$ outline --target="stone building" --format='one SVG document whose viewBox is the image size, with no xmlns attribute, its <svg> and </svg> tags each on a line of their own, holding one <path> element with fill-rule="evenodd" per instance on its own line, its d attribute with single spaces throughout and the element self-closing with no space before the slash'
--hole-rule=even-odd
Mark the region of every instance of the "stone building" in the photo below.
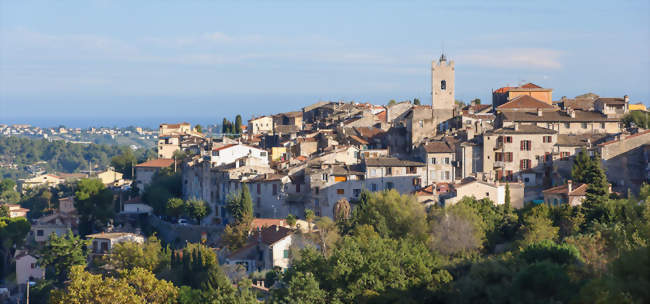
<svg viewBox="0 0 650 304">
<path fill-rule="evenodd" d="M 431 69 L 432 79 L 432 101 L 433 117 L 437 125 L 443 124 L 443 129 L 446 129 L 445 124 L 454 116 L 455 98 L 455 69 L 453 60 L 448 62 L 446 57 L 443 53 L 437 62 L 433 61 Z"/>
<path fill-rule="evenodd" d="M 557 141 L 557 132 L 552 130 L 532 125 L 517 125 L 510 127 L 505 127 L 486 132 L 483 136 L 483 169 L 492 179 L 513 181 L 521 180 L 527 185 L 541 185 L 543 176 L 550 177 L 550 168 L 554 146 Z"/>
<path fill-rule="evenodd" d="M 442 182 L 453 182 L 455 179 L 455 169 L 454 167 L 456 154 L 453 147 L 447 141 L 432 141 L 419 146 L 417 153 L 420 159 L 426 163 L 426 175 L 423 181 L 425 185 L 429 185 L 433 183 Z"/>
<path fill-rule="evenodd" d="M 495 111 L 499 106 L 500 106 L 519 96 L 528 96 L 534 98 L 543 102 L 549 105 L 552 105 L 552 89 L 543 88 L 535 84 L 531 83 L 529 83 L 516 87 L 503 87 L 493 91 L 492 95 L 492 104 Z"/>
<path fill-rule="evenodd" d="M 581 205 L 584 200 L 586 196 L 586 191 L 588 187 L 588 184 L 578 183 L 574 183 L 569 179 L 566 184 L 551 188 L 542 191 L 545 203 L 549 206 L 553 206 L 554 207 L 562 205 L 566 205 L 575 206 Z"/>
</svg>

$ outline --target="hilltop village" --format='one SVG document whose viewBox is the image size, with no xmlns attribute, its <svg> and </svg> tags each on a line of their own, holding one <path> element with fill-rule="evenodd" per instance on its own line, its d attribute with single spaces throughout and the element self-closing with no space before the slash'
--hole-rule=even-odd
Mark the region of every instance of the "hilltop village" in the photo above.
<svg viewBox="0 0 650 304">
<path fill-rule="evenodd" d="M 650 132 L 645 105 L 631 102 L 628 95 L 602 97 L 592 93 L 570 98 L 554 98 L 553 90 L 535 82 L 493 89 L 491 103 L 456 101 L 455 64 L 444 55 L 431 63 L 431 99 L 375 104 L 324 100 L 293 111 L 225 121 L 216 137 L 187 122 L 160 124 L 158 132 L 138 129 L 136 133 L 156 141 L 155 152 L 134 155 L 132 149 L 112 149 L 111 167 L 72 173 L 33 171 L 33 177 L 0 183 L 0 235 L 11 240 L 0 249 L 3 259 L 0 277 L 0 295 L 20 302 L 33 282 L 38 282 L 31 296 L 65 304 L 77 284 L 119 284 L 136 295 L 133 304 L 147 297 L 132 269 L 141 269 L 162 290 L 154 303 L 254 303 L 265 300 L 271 303 L 292 303 L 296 296 L 308 303 L 391 302 L 406 295 L 416 302 L 419 294 L 434 302 L 460 298 L 459 303 L 472 303 L 487 296 L 467 282 L 486 280 L 473 270 L 486 264 L 461 265 L 465 259 L 481 258 L 509 269 L 503 284 L 522 291 L 507 296 L 514 302 L 526 302 L 531 295 L 551 301 L 571 299 L 566 286 L 598 289 L 601 278 L 607 263 L 639 248 L 646 250 L 648 207 L 640 203 L 650 194 Z M 550 296 L 523 282 L 523 275 L 563 274 L 566 281 L 544 278 L 539 281 L 564 283 Z M 552 263 L 548 272 L 534 270 L 541 265 L 532 252 L 554 252 L 571 255 L 573 260 Z M 44 131 L 26 127 L 3 126 L 5 135 Z M 10 148 L 4 148 L 3 166 L 14 166 Z M 591 302 L 588 291 L 579 294 L 583 302 Z M 64 156 L 52 155 L 59 163 Z M 506 297 L 493 302 L 509 302 Z"/>
</svg>

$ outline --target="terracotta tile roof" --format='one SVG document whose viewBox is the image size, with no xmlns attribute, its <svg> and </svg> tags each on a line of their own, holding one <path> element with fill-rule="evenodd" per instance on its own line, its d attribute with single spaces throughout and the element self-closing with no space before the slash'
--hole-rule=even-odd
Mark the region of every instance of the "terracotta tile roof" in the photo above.
<svg viewBox="0 0 650 304">
<path fill-rule="evenodd" d="M 434 195 L 434 188 L 433 184 L 431 185 L 429 185 L 416 191 L 415 190 L 415 195 L 418 196 L 429 196 Z"/>
<path fill-rule="evenodd" d="M 388 157 L 383 158 L 373 158 L 365 159 L 366 166 L 375 167 L 399 167 L 412 166 L 416 166 L 420 167 L 425 166 L 425 163 L 412 161 L 408 160 L 401 160 L 396 158 Z"/>
<path fill-rule="evenodd" d="M 505 127 L 493 130 L 485 133 L 492 134 L 556 134 L 557 131 L 541 127 L 534 125 L 530 125 L 520 124 L 517 130 L 513 127 Z"/>
<path fill-rule="evenodd" d="M 264 218 L 254 218 L 251 223 L 251 231 L 261 230 L 261 229 L 275 225 L 279 226 L 286 227 L 286 224 L 284 219 Z"/>
<path fill-rule="evenodd" d="M 355 141 L 362 145 L 367 145 L 368 143 L 369 142 L 355 135 L 350 135 L 349 137 Z"/>
<path fill-rule="evenodd" d="M 543 88 L 539 86 L 532 83 L 528 83 L 523 85 L 522 84 L 521 88 Z"/>
<path fill-rule="evenodd" d="M 236 144 L 227 144 L 222 146 L 214 148 L 213 149 L 212 151 L 218 151 L 228 148 L 238 145 Z"/>
<path fill-rule="evenodd" d="M 374 116 L 381 122 L 386 122 L 387 120 L 387 111 L 383 111 L 379 113 Z"/>
<path fill-rule="evenodd" d="M 523 95 L 514 98 L 507 102 L 497 107 L 498 110 L 519 109 L 556 109 L 553 106 L 542 101 L 532 97 L 528 95 Z"/>
<path fill-rule="evenodd" d="M 597 101 L 595 102 L 600 101 L 606 104 L 613 105 L 624 105 L 625 103 L 625 102 L 624 98 L 605 98 L 601 97 L 596 100 Z"/>
<path fill-rule="evenodd" d="M 505 111 L 501 113 L 504 117 L 504 121 L 543 122 L 607 122 L 605 121 L 614 122 L 621 121 L 617 118 L 609 118 L 605 115 L 601 113 L 590 111 L 575 110 L 575 118 L 571 117 L 563 111 L 543 111 L 541 116 L 537 116 L 537 113 L 518 111 Z"/>
<path fill-rule="evenodd" d="M 260 233 L 261 235 L 261 240 L 263 244 L 271 245 L 283 239 L 294 232 L 290 229 L 283 226 L 273 225 L 266 228 L 262 229 Z"/>
<path fill-rule="evenodd" d="M 428 153 L 453 153 L 454 149 L 451 148 L 447 142 L 441 141 L 434 141 L 423 145 L 424 150 Z"/>
<path fill-rule="evenodd" d="M 588 187 L 588 184 L 578 183 L 573 183 L 572 186 L 572 190 L 569 194 L 568 189 L 568 184 L 561 185 L 556 187 L 551 188 L 541 191 L 545 194 L 565 194 L 571 196 L 582 196 L 586 195 L 586 191 Z"/>
<path fill-rule="evenodd" d="M 493 106 L 486 104 L 474 104 L 466 106 L 462 109 L 465 111 L 470 110 L 470 109 L 474 111 L 474 113 L 478 113 L 482 111 L 484 111 L 491 108 Z"/>
<path fill-rule="evenodd" d="M 136 165 L 136 167 L 160 168 L 170 167 L 174 162 L 174 160 L 173 159 L 169 159 L 159 158 L 160 159 L 155 159 Z"/>
<path fill-rule="evenodd" d="M 503 87 L 501 88 L 500 88 L 494 91 L 496 93 L 505 93 L 509 91 L 511 89 L 516 88 L 514 87 Z"/>
<path fill-rule="evenodd" d="M 646 134 L 650 134 L 650 130 L 644 130 L 646 131 L 635 133 L 637 134 L 630 135 L 626 137 L 625 136 L 621 136 L 621 138 L 617 139 L 616 139 L 599 144 L 599 146 L 604 146 L 618 142 L 639 136 L 645 135 Z"/>
</svg>

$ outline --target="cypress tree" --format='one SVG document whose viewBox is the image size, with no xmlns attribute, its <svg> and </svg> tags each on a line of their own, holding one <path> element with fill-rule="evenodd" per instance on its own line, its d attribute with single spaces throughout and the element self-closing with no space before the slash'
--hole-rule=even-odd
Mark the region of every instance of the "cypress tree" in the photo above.
<svg viewBox="0 0 650 304">
<path fill-rule="evenodd" d="M 238 114 L 235 119 L 235 133 L 237 134 L 241 134 L 242 132 L 242 127 L 241 129 L 242 123 L 242 119 L 241 115 Z"/>
<path fill-rule="evenodd" d="M 509 183 L 506 183 L 505 190 L 505 207 L 506 211 L 510 212 L 511 202 L 511 195 L 510 190 Z"/>
</svg>

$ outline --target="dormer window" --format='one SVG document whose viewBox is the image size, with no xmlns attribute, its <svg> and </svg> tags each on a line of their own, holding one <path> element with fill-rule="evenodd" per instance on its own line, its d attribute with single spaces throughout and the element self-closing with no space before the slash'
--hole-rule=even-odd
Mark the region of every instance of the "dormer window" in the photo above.
<svg viewBox="0 0 650 304">
<path fill-rule="evenodd" d="M 441 90 L 446 90 L 446 80 L 442 80 L 441 83 Z"/>
</svg>

